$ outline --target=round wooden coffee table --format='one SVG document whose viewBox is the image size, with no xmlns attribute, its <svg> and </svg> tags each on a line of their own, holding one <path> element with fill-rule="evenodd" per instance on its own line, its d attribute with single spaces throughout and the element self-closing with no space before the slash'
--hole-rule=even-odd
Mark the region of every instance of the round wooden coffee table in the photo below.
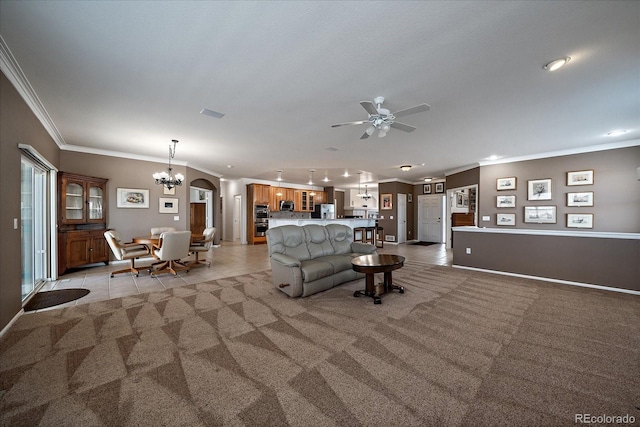
<svg viewBox="0 0 640 427">
<path fill-rule="evenodd" d="M 374 298 L 374 304 L 381 304 L 380 296 L 375 293 L 374 279 L 375 273 L 384 273 L 384 293 L 390 292 L 397 289 L 400 293 L 404 293 L 404 287 L 392 285 L 392 271 L 401 268 L 405 260 L 403 256 L 388 254 L 373 254 L 360 256 L 352 259 L 352 267 L 354 271 L 364 273 L 366 286 L 364 291 L 354 291 L 354 297 L 358 297 L 362 295 L 368 296 Z"/>
</svg>

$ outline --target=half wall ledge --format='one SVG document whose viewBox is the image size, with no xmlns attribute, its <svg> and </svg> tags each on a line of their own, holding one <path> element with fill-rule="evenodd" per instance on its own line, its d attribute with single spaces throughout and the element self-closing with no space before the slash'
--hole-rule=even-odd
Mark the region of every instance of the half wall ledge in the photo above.
<svg viewBox="0 0 640 427">
<path fill-rule="evenodd" d="M 552 230 L 505 229 L 470 227 L 454 227 L 453 266 L 554 281 L 561 283 L 619 290 L 633 291 L 626 293 L 640 294 L 640 233 L 618 233 Z M 471 253 L 467 255 L 467 248 Z"/>
</svg>

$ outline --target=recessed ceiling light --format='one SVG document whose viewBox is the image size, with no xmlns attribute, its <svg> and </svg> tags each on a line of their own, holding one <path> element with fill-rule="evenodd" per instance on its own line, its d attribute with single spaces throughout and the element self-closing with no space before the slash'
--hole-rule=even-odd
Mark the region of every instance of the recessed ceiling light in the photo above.
<svg viewBox="0 0 640 427">
<path fill-rule="evenodd" d="M 611 131 L 607 133 L 607 136 L 619 136 L 624 134 L 628 131 L 625 129 L 621 129 L 617 130 Z"/>
<path fill-rule="evenodd" d="M 544 70 L 550 71 L 554 71 L 562 67 L 567 63 L 569 62 L 571 58 L 569 57 L 563 57 L 554 60 L 548 63 L 544 66 L 543 67 Z"/>
<path fill-rule="evenodd" d="M 228 164 L 226 167 L 229 168 L 233 168 L 233 165 Z"/>
<path fill-rule="evenodd" d="M 348 172 L 349 171 L 344 171 L 346 172 L 342 175 L 345 177 L 349 177 L 350 176 Z"/>
<path fill-rule="evenodd" d="M 492 155 L 488 157 L 487 160 L 492 161 L 499 159 L 500 157 L 496 155 Z"/>
</svg>

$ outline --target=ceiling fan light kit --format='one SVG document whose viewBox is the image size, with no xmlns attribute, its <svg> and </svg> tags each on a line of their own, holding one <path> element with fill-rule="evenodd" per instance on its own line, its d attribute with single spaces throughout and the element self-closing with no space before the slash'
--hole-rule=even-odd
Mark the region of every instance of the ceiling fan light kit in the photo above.
<svg viewBox="0 0 640 427">
<path fill-rule="evenodd" d="M 430 106 L 426 104 L 421 104 L 392 113 L 387 109 L 381 107 L 385 97 L 379 96 L 374 98 L 374 102 L 368 101 L 361 101 L 360 104 L 366 110 L 369 115 L 367 120 L 356 121 L 343 123 L 334 124 L 330 127 L 338 127 L 346 125 L 355 125 L 368 124 L 368 127 L 359 139 L 367 139 L 378 129 L 378 137 L 382 138 L 393 128 L 401 130 L 405 132 L 413 132 L 416 128 L 410 125 L 396 121 L 397 117 L 426 111 L 430 109 Z"/>
<path fill-rule="evenodd" d="M 554 71 L 562 67 L 567 64 L 570 60 L 572 58 L 568 57 L 563 57 L 554 60 L 546 64 L 543 68 L 545 70 L 550 71 Z"/>
</svg>

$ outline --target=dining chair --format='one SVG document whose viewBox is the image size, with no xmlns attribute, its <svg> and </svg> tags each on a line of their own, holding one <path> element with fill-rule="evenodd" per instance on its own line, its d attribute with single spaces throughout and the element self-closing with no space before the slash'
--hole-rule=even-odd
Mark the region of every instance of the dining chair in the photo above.
<svg viewBox="0 0 640 427">
<path fill-rule="evenodd" d="M 204 252 L 204 253 L 208 252 L 212 245 L 215 236 L 216 228 L 214 227 L 208 227 L 203 232 L 203 239 L 201 240 L 192 242 L 189 248 L 190 253 L 195 253 L 196 259 L 186 264 L 192 267 L 199 267 L 206 264 L 209 268 L 211 264 L 208 260 L 199 260 L 199 253 Z"/>
<path fill-rule="evenodd" d="M 178 270 L 184 270 L 189 271 L 189 267 L 179 261 L 189 256 L 189 251 L 191 236 L 191 231 L 168 231 L 161 234 L 158 244 L 153 246 L 153 255 L 160 261 L 164 261 L 165 264 L 152 271 L 150 276 L 155 276 L 164 272 L 171 272 L 175 277 Z"/>
<path fill-rule="evenodd" d="M 136 277 L 139 276 L 139 269 L 145 269 L 149 267 L 135 267 L 135 259 L 150 254 L 150 250 L 146 245 L 135 243 L 123 243 L 119 234 L 116 230 L 106 230 L 104 235 L 113 253 L 117 260 L 130 260 L 130 267 L 126 269 L 111 272 L 110 277 L 114 277 L 115 274 L 127 272 L 133 273 Z"/>
<path fill-rule="evenodd" d="M 167 226 L 165 227 L 153 227 L 150 229 L 150 233 L 152 236 L 156 236 L 160 235 L 164 232 L 171 232 L 176 231 L 175 227 Z"/>
</svg>

